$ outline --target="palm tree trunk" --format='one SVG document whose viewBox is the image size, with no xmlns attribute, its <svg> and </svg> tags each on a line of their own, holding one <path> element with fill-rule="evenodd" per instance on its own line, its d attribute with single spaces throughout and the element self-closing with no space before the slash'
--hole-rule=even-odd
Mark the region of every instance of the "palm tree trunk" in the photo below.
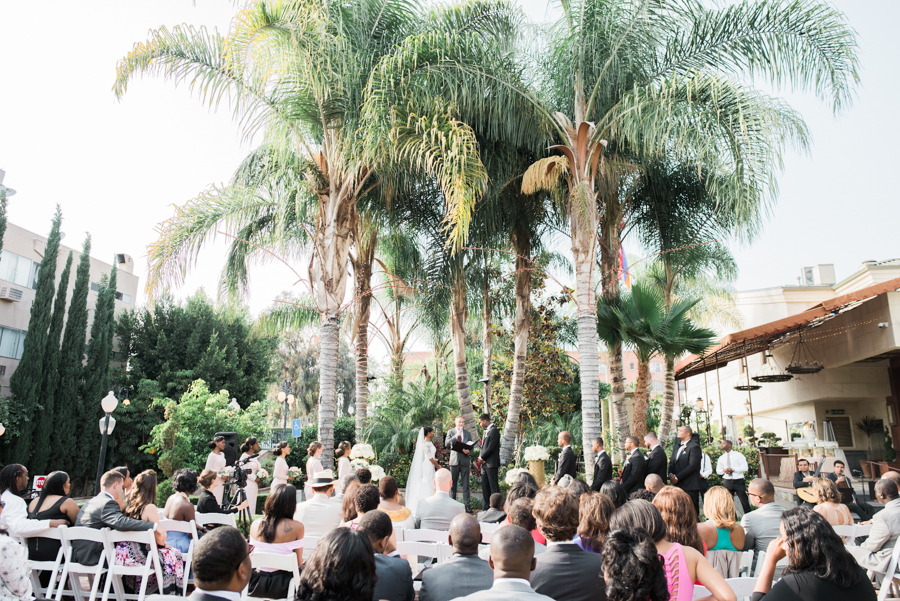
<svg viewBox="0 0 900 601">
<path fill-rule="evenodd" d="M 601 239 L 601 276 L 603 287 L 603 295 L 606 300 L 613 301 L 619 297 L 619 287 L 618 282 L 620 241 L 619 237 L 620 217 L 616 215 L 611 215 L 607 212 L 604 216 L 601 228 L 605 234 Z M 610 370 L 611 384 L 610 400 L 615 417 L 616 439 L 618 443 L 618 454 L 620 458 L 624 458 L 624 441 L 629 432 L 629 428 L 623 374 L 623 348 L 621 343 L 617 343 L 610 351 Z"/>
<path fill-rule="evenodd" d="M 490 297 L 490 282 L 487 269 L 485 270 L 482 313 L 483 323 L 483 365 L 482 378 L 488 380 L 484 387 L 484 412 L 489 415 L 492 413 L 491 404 L 491 388 L 492 366 L 492 332 L 491 328 L 492 318 L 492 305 Z"/>
<path fill-rule="evenodd" d="M 517 248 L 515 283 L 516 309 L 514 331 L 514 355 L 508 411 L 501 441 L 500 462 L 505 466 L 510 460 L 514 452 L 515 441 L 520 428 L 520 415 L 523 399 L 524 382 L 526 371 L 527 347 L 530 328 L 531 306 L 531 291 L 532 279 L 526 258 L 531 253 L 526 241 L 522 248 Z"/>
<path fill-rule="evenodd" d="M 661 412 L 660 423 L 658 437 L 661 444 L 665 446 L 673 421 L 675 393 L 674 368 L 674 359 L 666 356 L 665 361 L 665 385 L 663 406 Z"/>
<path fill-rule="evenodd" d="M 450 331 L 455 369 L 456 384 L 460 414 L 465 422 L 465 428 L 474 433 L 475 429 L 475 417 L 471 399 L 466 360 L 466 333 L 465 328 L 468 316 L 466 301 L 466 289 L 465 274 L 461 270 L 453 276 L 450 323 Z"/>
<path fill-rule="evenodd" d="M 373 228 L 366 245 L 359 245 L 359 259 L 355 265 L 357 308 L 358 313 L 357 320 L 356 385 L 356 416 L 355 423 L 356 439 L 360 441 L 364 440 L 365 421 L 367 416 L 368 382 L 368 326 L 370 317 L 371 289 L 371 276 L 377 230 Z"/>
<path fill-rule="evenodd" d="M 320 386 L 318 406 L 318 438 L 323 446 L 323 452 L 320 458 L 324 469 L 333 469 L 336 375 L 338 359 L 340 330 L 340 321 L 337 315 L 324 317 L 320 329 Z"/>
<path fill-rule="evenodd" d="M 633 401 L 633 423 L 632 434 L 642 440 L 647 432 L 647 424 L 646 420 L 649 407 L 648 385 L 651 377 L 650 375 L 649 360 L 645 361 L 640 361 L 638 367 L 638 374 Z"/>
</svg>

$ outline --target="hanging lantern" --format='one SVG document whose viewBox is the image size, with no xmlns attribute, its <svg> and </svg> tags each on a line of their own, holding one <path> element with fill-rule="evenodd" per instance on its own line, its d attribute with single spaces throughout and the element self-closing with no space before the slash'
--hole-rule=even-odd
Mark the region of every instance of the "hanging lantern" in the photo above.
<svg viewBox="0 0 900 601">
<path fill-rule="evenodd" d="M 802 337 L 802 330 L 799 330 L 799 340 L 795 348 L 790 363 L 784 370 L 791 374 L 797 375 L 818 373 L 824 369 L 824 365 L 820 362 L 815 360 L 815 358 L 803 342 Z"/>
<path fill-rule="evenodd" d="M 767 353 L 766 357 L 768 360 L 762 371 L 759 375 L 751 377 L 751 379 L 759 383 L 777 383 L 789 381 L 793 379 L 793 376 L 780 370 L 775 363 L 775 359 L 772 355 Z"/>
</svg>

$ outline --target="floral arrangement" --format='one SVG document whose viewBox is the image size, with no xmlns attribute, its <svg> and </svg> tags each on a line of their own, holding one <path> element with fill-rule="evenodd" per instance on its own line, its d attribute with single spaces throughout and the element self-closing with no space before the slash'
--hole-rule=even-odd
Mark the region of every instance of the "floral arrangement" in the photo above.
<svg viewBox="0 0 900 601">
<path fill-rule="evenodd" d="M 538 445 L 534 445 L 525 448 L 524 453 L 524 457 L 525 461 L 545 461 L 549 459 L 549 452 L 544 446 Z"/>
<path fill-rule="evenodd" d="M 260 484 L 264 481 L 268 479 L 270 475 L 266 469 L 260 468 L 255 473 L 257 480 Z"/>
<path fill-rule="evenodd" d="M 376 457 L 374 449 L 371 445 L 363 443 L 358 443 L 351 448 L 350 459 L 362 459 L 367 461 L 373 461 Z"/>
<path fill-rule="evenodd" d="M 370 470 L 371 474 L 372 481 L 377 481 L 385 477 L 385 473 L 382 467 L 378 465 L 371 465 L 367 467 Z"/>
<path fill-rule="evenodd" d="M 298 467 L 292 466 L 288 468 L 288 481 L 292 481 L 301 476 L 303 471 Z"/>
<path fill-rule="evenodd" d="M 350 462 L 351 469 L 355 471 L 356 469 L 365 467 L 369 469 L 370 465 L 366 460 L 360 459 L 355 459 Z"/>
<path fill-rule="evenodd" d="M 516 479 L 519 474 L 528 471 L 527 469 L 517 468 L 513 468 L 508 471 L 506 475 L 505 480 L 506 484 L 512 486 Z"/>
<path fill-rule="evenodd" d="M 234 466 L 226 466 L 219 471 L 218 474 L 223 480 L 228 480 L 232 478 L 234 474 Z"/>
</svg>

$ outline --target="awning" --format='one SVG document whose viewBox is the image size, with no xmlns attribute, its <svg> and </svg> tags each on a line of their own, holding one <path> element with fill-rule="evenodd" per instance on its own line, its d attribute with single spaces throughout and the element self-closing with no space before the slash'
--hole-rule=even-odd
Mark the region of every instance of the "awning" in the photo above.
<svg viewBox="0 0 900 601">
<path fill-rule="evenodd" d="M 854 308 L 863 302 L 890 291 L 900 289 L 900 277 L 877 284 L 818 303 L 798 314 L 728 335 L 723 338 L 703 356 L 691 355 L 679 362 L 675 367 L 675 379 L 680 380 L 722 367 L 731 361 L 764 351 L 778 345 L 779 341 L 798 331 L 816 327 L 838 315 Z"/>
</svg>

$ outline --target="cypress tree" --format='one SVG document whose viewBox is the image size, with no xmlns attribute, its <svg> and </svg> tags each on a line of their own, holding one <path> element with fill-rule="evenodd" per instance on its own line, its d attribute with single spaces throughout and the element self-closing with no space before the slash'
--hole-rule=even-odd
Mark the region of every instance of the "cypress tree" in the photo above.
<svg viewBox="0 0 900 601">
<path fill-rule="evenodd" d="M 43 380 L 41 395 L 43 410 L 36 418 L 37 427 L 34 438 L 39 444 L 34 445 L 30 468 L 36 474 L 48 473 L 48 462 L 52 446 L 46 442 L 52 440 L 57 419 L 57 405 L 55 400 L 59 377 L 60 345 L 65 313 L 67 294 L 73 260 L 73 252 L 69 251 L 65 267 L 60 277 L 44 357 Z"/>
<path fill-rule="evenodd" d="M 31 310 L 27 333 L 23 345 L 23 355 L 17 368 L 10 379 L 10 390 L 12 395 L 11 412 L 15 415 L 18 428 L 18 435 L 12 451 L 11 462 L 29 464 L 34 445 L 49 444 L 49 441 L 34 441 L 36 419 L 41 407 L 41 390 L 43 379 L 44 357 L 49 331 L 60 238 L 61 210 L 58 205 L 44 251 L 44 255 L 40 265 L 34 300 Z"/>
<path fill-rule="evenodd" d="M 7 196 L 5 187 L 3 185 L 3 177 L 0 175 L 0 250 L 2 250 L 3 244 L 3 239 L 5 236 L 5 232 L 7 228 Z"/>
<path fill-rule="evenodd" d="M 73 480 L 81 476 L 76 471 L 74 451 L 78 441 L 78 429 L 83 409 L 79 394 L 88 318 L 87 299 L 90 286 L 90 262 L 91 238 L 89 234 L 85 239 L 76 273 L 75 284 L 68 312 L 59 359 L 59 378 L 56 397 L 56 412 L 57 418 L 51 454 L 50 465 L 57 469 L 66 470 Z"/>
</svg>

